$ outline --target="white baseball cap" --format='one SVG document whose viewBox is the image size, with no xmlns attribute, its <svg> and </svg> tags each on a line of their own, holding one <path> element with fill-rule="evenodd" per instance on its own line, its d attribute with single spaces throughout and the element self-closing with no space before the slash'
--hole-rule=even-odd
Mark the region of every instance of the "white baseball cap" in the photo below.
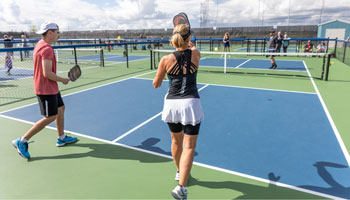
<svg viewBox="0 0 350 200">
<path fill-rule="evenodd" d="M 59 28 L 57 24 L 53 22 L 45 21 L 47 22 L 44 22 L 41 26 L 40 30 L 37 32 L 35 33 L 39 34 L 42 34 L 48 31 L 49 30 L 58 30 Z"/>
</svg>

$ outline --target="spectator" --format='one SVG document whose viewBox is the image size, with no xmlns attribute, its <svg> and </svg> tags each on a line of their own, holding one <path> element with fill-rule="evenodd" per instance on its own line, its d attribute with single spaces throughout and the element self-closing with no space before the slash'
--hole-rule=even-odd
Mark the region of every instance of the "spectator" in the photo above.
<svg viewBox="0 0 350 200">
<path fill-rule="evenodd" d="M 317 53 L 325 53 L 326 51 L 326 47 L 324 42 L 321 42 L 317 47 Z"/>
<path fill-rule="evenodd" d="M 24 48 L 29 46 L 28 43 L 26 36 L 23 34 L 21 35 L 22 47 Z M 27 58 L 29 57 L 29 51 L 25 50 L 24 53 L 24 57 Z"/>
<path fill-rule="evenodd" d="M 307 52 L 312 53 L 313 51 L 313 45 L 309 39 L 306 45 L 305 43 L 305 45 L 303 51 L 303 52 Z"/>
<path fill-rule="evenodd" d="M 10 36 L 11 45 L 10 43 L 11 46 L 9 47 L 13 47 L 14 45 L 14 36 Z M 11 52 L 12 59 L 14 59 L 14 52 Z"/>
<path fill-rule="evenodd" d="M 283 48 L 283 52 L 286 53 L 287 53 L 287 49 L 289 45 L 289 43 L 290 37 L 289 39 L 286 32 L 284 35 L 284 36 L 282 44 Z"/>
<path fill-rule="evenodd" d="M 5 57 L 5 68 L 7 69 L 6 73 L 8 74 L 6 75 L 11 75 L 10 70 L 11 72 L 12 66 L 12 56 L 13 52 L 6 52 Z M 8 35 L 4 35 L 4 44 L 5 48 L 11 48 L 13 47 L 13 43 L 12 43 L 11 39 L 9 39 Z"/>
<path fill-rule="evenodd" d="M 283 37 L 280 30 L 277 35 L 277 47 L 276 52 L 278 52 L 279 54 L 282 45 L 283 39 Z"/>
</svg>

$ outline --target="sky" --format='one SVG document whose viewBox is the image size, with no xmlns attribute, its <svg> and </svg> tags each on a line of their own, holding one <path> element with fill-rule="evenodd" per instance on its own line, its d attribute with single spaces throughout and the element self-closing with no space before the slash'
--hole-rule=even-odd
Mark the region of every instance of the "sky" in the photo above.
<svg viewBox="0 0 350 200">
<path fill-rule="evenodd" d="M 11 31 L 30 31 L 30 27 L 34 26 L 39 27 L 45 21 L 51 21 L 56 22 L 59 26 L 61 31 L 98 30 L 117 30 L 140 29 L 164 29 L 172 27 L 172 17 L 180 12 L 184 12 L 188 14 L 191 23 L 191 27 L 197 28 L 202 27 L 230 27 L 263 26 L 311 25 L 315 25 L 336 19 L 350 22 L 350 0 L 234 0 L 0 0 L 0 32 Z"/>
</svg>

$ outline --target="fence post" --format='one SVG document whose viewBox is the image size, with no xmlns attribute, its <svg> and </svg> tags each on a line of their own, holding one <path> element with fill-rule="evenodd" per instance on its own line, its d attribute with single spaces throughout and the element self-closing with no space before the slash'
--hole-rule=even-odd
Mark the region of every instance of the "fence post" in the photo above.
<svg viewBox="0 0 350 200">
<path fill-rule="evenodd" d="M 336 57 L 337 46 L 338 38 L 335 39 L 335 43 L 334 52 L 333 52 L 335 59 Z"/>
<path fill-rule="evenodd" d="M 348 42 L 345 41 L 344 44 L 345 44 L 343 56 L 343 63 L 345 63 L 346 50 Z"/>
</svg>

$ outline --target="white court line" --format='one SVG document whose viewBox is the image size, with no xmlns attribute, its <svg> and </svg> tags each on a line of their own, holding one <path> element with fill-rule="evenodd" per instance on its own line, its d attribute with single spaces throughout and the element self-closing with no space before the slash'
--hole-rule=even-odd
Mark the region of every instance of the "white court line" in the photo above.
<svg viewBox="0 0 350 200">
<path fill-rule="evenodd" d="M 312 77 L 310 72 L 309 71 L 305 62 L 303 62 L 308 74 L 314 88 L 317 94 L 323 108 L 330 123 L 335 135 L 342 150 L 345 158 L 349 168 L 350 166 L 350 159 L 349 152 L 348 152 L 344 143 L 336 126 L 332 118 L 324 101 Z"/>
<path fill-rule="evenodd" d="M 133 128 L 128 131 L 112 141 L 113 142 L 115 143 L 116 142 L 120 140 L 130 134 L 136 130 L 140 128 L 151 121 L 156 118 L 163 113 L 162 112 L 162 111 L 158 113 L 145 121 Z M 209 85 L 206 85 L 204 86 L 197 91 L 200 91 L 206 88 Z"/>
<path fill-rule="evenodd" d="M 213 170 L 242 177 L 258 181 L 276 185 L 282 187 L 315 195 L 331 199 L 341 199 L 343 200 L 343 198 L 337 197 L 330 195 L 305 189 L 290 185 L 282 183 L 276 182 L 272 182 L 269 180 L 250 175 L 221 168 L 216 167 L 209 165 L 197 162 L 193 162 L 194 165 Z M 171 160 L 174 159 L 170 156 L 163 154 L 135 147 L 119 143 L 116 143 L 111 141 L 98 138 L 67 130 L 64 130 L 64 132 L 72 134 L 78 136 L 101 142 L 126 148 L 129 149 L 157 156 L 165 158 Z M 32 125 L 36 123 L 28 121 L 6 116 L 0 114 L 0 117 L 3 117 L 8 119 L 13 120 Z M 57 130 L 55 127 L 47 126 L 45 127 L 52 130 Z"/>
<path fill-rule="evenodd" d="M 159 112 L 159 113 L 155 115 L 147 120 L 143 122 L 137 126 L 128 131 L 112 141 L 114 143 L 120 140 L 133 132 L 143 126 L 148 123 L 162 114 L 162 112 Z"/>
<path fill-rule="evenodd" d="M 241 88 L 246 89 L 261 90 L 272 91 L 281 92 L 294 93 L 307 94 L 316 95 L 316 93 L 310 92 L 291 91 L 287 90 L 268 89 L 264 88 L 256 88 L 252 87 L 236 86 L 228 85 L 214 84 L 202 83 L 198 82 L 197 84 L 203 84 L 215 86 L 224 87 Z M 153 79 L 147 78 L 135 77 L 137 78 L 132 78 L 135 79 L 151 80 Z M 169 80 L 165 80 L 163 81 L 167 81 Z"/>
<path fill-rule="evenodd" d="M 234 68 L 238 68 L 250 61 L 253 59 L 249 59 L 239 65 Z"/>
<path fill-rule="evenodd" d="M 123 79 L 109 83 L 108 83 L 101 85 L 90 88 L 83 90 L 72 93 L 62 96 L 63 97 L 69 96 L 75 94 L 79 93 L 84 92 L 98 88 L 109 85 L 120 82 L 135 78 L 137 78 L 139 76 L 143 76 L 151 73 L 155 73 L 157 71 L 152 71 L 150 72 L 149 72 L 141 74 L 131 77 Z M 19 109 L 30 106 L 38 103 L 33 103 L 23 106 L 11 109 L 1 112 L 0 111 L 0 115 L 6 112 L 7 112 Z"/>
</svg>

